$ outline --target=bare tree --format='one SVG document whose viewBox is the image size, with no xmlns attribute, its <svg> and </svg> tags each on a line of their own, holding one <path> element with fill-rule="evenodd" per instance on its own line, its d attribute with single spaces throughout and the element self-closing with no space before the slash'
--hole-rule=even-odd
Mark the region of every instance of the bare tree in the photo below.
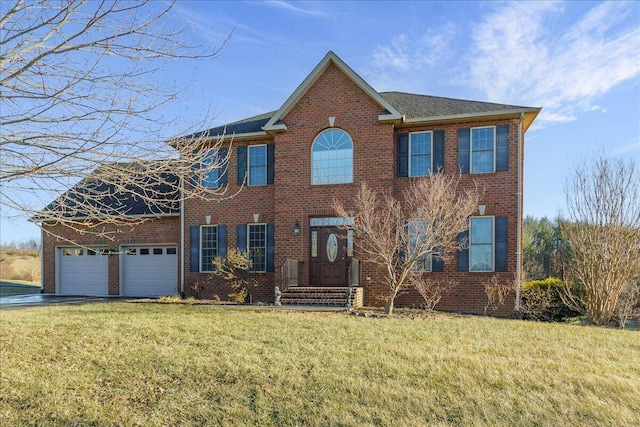
<svg viewBox="0 0 640 427">
<path fill-rule="evenodd" d="M 640 278 L 640 175 L 634 161 L 613 160 L 601 155 L 591 162 L 578 165 L 574 170 L 572 179 L 565 188 L 568 217 L 561 225 L 560 232 L 570 259 L 567 267 L 570 276 L 584 286 L 584 294 L 580 294 L 567 287 L 564 300 L 574 309 L 582 309 L 591 323 L 598 325 L 609 324 L 615 312 L 619 297 L 624 288 Z"/>
<path fill-rule="evenodd" d="M 400 291 L 409 287 L 411 276 L 424 269 L 425 263 L 431 262 L 430 257 L 445 261 L 459 248 L 456 236 L 468 228 L 468 218 L 477 208 L 481 195 L 477 183 L 465 189 L 460 188 L 460 175 L 450 177 L 438 172 L 427 177 L 412 180 L 403 192 L 400 201 L 388 191 L 379 193 L 370 189 L 364 181 L 356 198 L 353 208 L 346 208 L 339 201 L 334 201 L 334 208 L 338 215 L 348 220 L 354 220 L 352 227 L 357 235 L 356 244 L 360 253 L 373 264 L 380 266 L 384 274 L 388 291 L 385 303 L 385 313 L 392 314 L 396 297 Z"/>
<path fill-rule="evenodd" d="M 193 135 L 168 144 L 165 133 L 168 126 L 186 121 L 178 112 L 170 119 L 163 116 L 164 110 L 184 89 L 162 76 L 169 63 L 216 58 L 229 37 L 222 37 L 219 43 L 202 48 L 194 44 L 176 15 L 177 4 L 146 1 L 135 2 L 115 0 L 90 1 L 84 0 L 0 1 L 0 94 L 2 105 L 0 124 L 0 205 L 4 215 L 14 212 L 21 216 L 31 216 L 92 171 L 89 188 L 80 191 L 80 185 L 65 196 L 69 201 L 64 216 L 55 211 L 39 212 L 38 221 L 56 220 L 71 227 L 83 227 L 87 218 L 103 223 L 115 223 L 132 220 L 126 213 L 107 205 L 108 198 L 136 191 L 136 196 L 161 211 L 176 200 L 164 200 L 169 187 L 184 197 L 202 197 L 213 199 L 225 198 L 224 187 L 187 186 L 184 193 L 179 192 L 181 178 L 193 178 L 193 165 L 198 165 L 200 180 L 224 166 L 224 155 L 211 155 L 209 149 L 218 154 L 222 144 L 222 139 L 210 140 L 206 134 L 193 134 L 191 125 L 180 129 L 179 133 Z M 96 185 L 101 181 L 109 185 Z"/>
</svg>

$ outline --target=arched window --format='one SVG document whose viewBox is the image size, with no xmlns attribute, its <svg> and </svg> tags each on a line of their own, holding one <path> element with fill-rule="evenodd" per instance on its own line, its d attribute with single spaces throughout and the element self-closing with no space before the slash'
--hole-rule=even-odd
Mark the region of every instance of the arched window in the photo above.
<svg viewBox="0 0 640 427">
<path fill-rule="evenodd" d="M 353 183 L 353 142 L 351 138 L 347 133 L 340 129 L 332 128 L 321 132 L 315 139 L 312 146 L 312 185 L 319 185 L 349 183 Z"/>
</svg>

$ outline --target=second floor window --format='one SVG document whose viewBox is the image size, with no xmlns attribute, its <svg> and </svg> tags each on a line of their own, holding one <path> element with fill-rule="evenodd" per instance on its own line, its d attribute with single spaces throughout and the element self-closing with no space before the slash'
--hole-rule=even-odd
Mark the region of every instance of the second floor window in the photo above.
<svg viewBox="0 0 640 427">
<path fill-rule="evenodd" d="M 409 156 L 410 156 L 409 171 L 409 176 L 415 177 L 422 176 L 426 176 L 431 173 L 432 163 L 432 132 L 417 132 L 415 133 L 410 133 Z"/>
<path fill-rule="evenodd" d="M 265 145 L 248 146 L 248 185 L 252 186 L 261 185 L 267 185 L 267 146 Z"/>
<path fill-rule="evenodd" d="M 219 168 L 218 168 L 205 172 L 202 176 L 202 186 L 208 188 L 216 188 L 220 185 L 219 182 Z M 209 168 L 215 165 L 219 158 L 217 150 L 212 149 L 207 152 L 206 156 L 202 162 L 203 168 Z"/>
<path fill-rule="evenodd" d="M 471 128 L 471 173 L 489 173 L 494 172 L 495 168 L 494 163 L 495 137 L 495 127 L 484 127 L 480 128 Z"/>
<path fill-rule="evenodd" d="M 312 147 L 312 185 L 320 185 L 349 183 L 353 183 L 353 142 L 350 136 L 344 130 L 333 128 L 324 131 L 319 134 L 314 141 Z"/>
</svg>

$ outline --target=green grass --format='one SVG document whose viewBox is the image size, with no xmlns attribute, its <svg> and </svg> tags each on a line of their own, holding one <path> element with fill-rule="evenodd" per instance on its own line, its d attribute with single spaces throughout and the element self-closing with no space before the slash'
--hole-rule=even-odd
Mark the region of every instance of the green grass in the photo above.
<svg viewBox="0 0 640 427">
<path fill-rule="evenodd" d="M 347 425 L 465 425 L 515 426 L 638 425 L 640 401 L 640 336 L 635 332 L 569 325 L 533 323 L 485 318 L 441 316 L 427 319 L 362 318 L 338 313 L 302 313 L 262 309 L 185 305 L 135 304 L 117 302 L 78 306 L 62 306 L 0 311 L 0 425 Z"/>
<path fill-rule="evenodd" d="M 34 294 L 40 293 L 41 285 L 32 282 L 13 280 L 2 280 L 3 282 L 19 284 L 25 286 L 17 287 L 8 287 L 0 286 L 0 297 L 17 295 Z"/>
</svg>

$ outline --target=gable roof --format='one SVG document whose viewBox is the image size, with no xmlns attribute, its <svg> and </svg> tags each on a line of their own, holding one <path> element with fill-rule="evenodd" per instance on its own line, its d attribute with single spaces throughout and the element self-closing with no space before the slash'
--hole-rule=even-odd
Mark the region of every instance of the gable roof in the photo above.
<svg viewBox="0 0 640 427">
<path fill-rule="evenodd" d="M 376 102 L 381 106 L 383 113 L 379 115 L 379 120 L 395 120 L 401 118 L 401 114 L 364 80 L 336 55 L 333 51 L 329 51 L 320 62 L 297 88 L 279 109 L 274 114 L 264 127 L 264 131 L 287 130 L 286 125 L 280 121 L 304 95 L 328 67 L 332 64 L 339 69 Z"/>
<path fill-rule="evenodd" d="M 262 114 L 213 128 L 189 136 L 198 137 L 218 138 L 222 137 L 245 138 L 268 137 L 270 132 L 288 130 L 282 119 L 295 105 L 329 66 L 333 64 L 343 72 L 366 93 L 381 106 L 381 113 L 377 118 L 382 121 L 393 121 L 398 125 L 408 125 L 422 123 L 489 117 L 496 117 L 521 114 L 525 116 L 524 130 L 526 131 L 542 108 L 529 107 L 435 96 L 398 92 L 377 92 L 333 52 L 329 51 L 321 61 L 311 72 L 278 110 Z"/>
<path fill-rule="evenodd" d="M 30 220 L 36 222 L 44 222 L 54 220 L 73 220 L 107 218 L 105 217 L 175 216 L 179 214 L 179 176 L 170 172 L 168 166 L 165 172 L 157 172 L 147 173 L 144 166 L 139 163 L 119 163 L 115 162 L 96 168 L 93 172 L 73 186 L 35 215 Z M 130 174 L 127 183 L 119 183 L 117 177 L 105 170 L 111 168 Z"/>
</svg>

